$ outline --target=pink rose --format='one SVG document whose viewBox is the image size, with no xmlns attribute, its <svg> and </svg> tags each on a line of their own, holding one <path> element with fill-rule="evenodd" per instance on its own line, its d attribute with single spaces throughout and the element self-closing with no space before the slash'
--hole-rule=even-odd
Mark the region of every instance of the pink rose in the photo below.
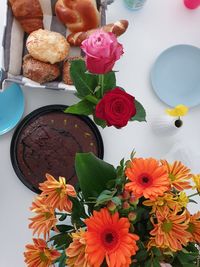
<svg viewBox="0 0 200 267">
<path fill-rule="evenodd" d="M 101 30 L 97 30 L 85 40 L 82 43 L 81 47 L 84 52 L 85 52 L 86 56 L 86 65 L 88 70 L 92 73 L 99 74 L 103 74 L 111 71 L 115 63 L 120 57 L 123 53 L 123 46 L 119 43 L 118 43 L 117 39 L 113 33 L 107 33 Z"/>
</svg>

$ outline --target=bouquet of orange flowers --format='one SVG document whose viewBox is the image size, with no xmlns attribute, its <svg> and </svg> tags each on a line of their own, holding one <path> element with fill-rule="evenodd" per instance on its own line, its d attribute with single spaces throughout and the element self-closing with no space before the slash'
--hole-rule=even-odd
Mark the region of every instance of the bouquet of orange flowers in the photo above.
<svg viewBox="0 0 200 267">
<path fill-rule="evenodd" d="M 200 193 L 200 175 L 193 175 L 188 168 L 180 162 L 169 163 L 165 160 L 159 161 L 153 158 L 137 158 L 133 152 L 129 161 L 122 160 L 117 168 L 97 158 L 91 153 L 76 154 L 75 165 L 79 183 L 76 189 L 67 183 L 66 179 L 60 176 L 58 180 L 48 174 L 46 176 L 47 180 L 40 185 L 41 194 L 32 203 L 31 211 L 37 214 L 31 220 L 29 227 L 39 237 L 33 239 L 33 244 L 26 245 L 25 262 L 28 267 L 66 266 L 73 267 L 102 267 L 106 266 L 113 267 L 155 267 L 159 266 L 190 267 L 199 266 L 200 218 L 200 211 L 191 215 L 187 207 L 189 202 L 195 202 L 191 198 Z M 194 188 L 195 194 L 187 196 L 185 190 Z"/>
</svg>

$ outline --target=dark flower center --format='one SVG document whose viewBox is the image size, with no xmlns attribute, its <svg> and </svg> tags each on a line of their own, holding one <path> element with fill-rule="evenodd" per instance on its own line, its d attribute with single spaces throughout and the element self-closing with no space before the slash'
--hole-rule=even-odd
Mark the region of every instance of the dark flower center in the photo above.
<svg viewBox="0 0 200 267">
<path fill-rule="evenodd" d="M 113 241 L 114 237 L 112 233 L 107 233 L 109 234 L 106 234 L 105 238 L 106 242 L 111 243 Z"/>
<path fill-rule="evenodd" d="M 142 180 L 144 183 L 148 183 L 149 182 L 149 178 L 147 177 L 143 177 Z"/>
<path fill-rule="evenodd" d="M 138 181 L 142 186 L 147 187 L 151 185 L 152 183 L 152 177 L 147 174 L 144 173 L 140 175 Z"/>
<path fill-rule="evenodd" d="M 111 250 L 115 249 L 118 243 L 119 239 L 117 232 L 113 231 L 115 230 L 110 229 L 103 231 L 101 238 L 102 236 L 102 242 L 105 248 Z"/>
</svg>

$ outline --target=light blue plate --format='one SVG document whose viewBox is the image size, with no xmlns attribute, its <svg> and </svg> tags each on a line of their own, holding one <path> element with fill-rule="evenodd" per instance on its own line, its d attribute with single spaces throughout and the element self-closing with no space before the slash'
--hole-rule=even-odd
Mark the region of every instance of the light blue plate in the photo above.
<svg viewBox="0 0 200 267">
<path fill-rule="evenodd" d="M 15 84 L 13 84 L 7 88 L 6 87 L 2 93 L 0 90 L 0 135 L 2 135 L 12 129 L 18 123 L 22 116 L 24 111 L 24 96 L 22 90 L 19 85 Z"/>
<path fill-rule="evenodd" d="M 151 80 L 153 88 L 158 97 L 164 102 L 168 105 L 173 107 L 179 104 L 183 104 L 189 107 L 192 107 L 200 104 L 200 49 L 196 47 L 189 45 L 176 45 L 164 51 L 157 59 L 155 63 L 151 72 Z"/>
</svg>

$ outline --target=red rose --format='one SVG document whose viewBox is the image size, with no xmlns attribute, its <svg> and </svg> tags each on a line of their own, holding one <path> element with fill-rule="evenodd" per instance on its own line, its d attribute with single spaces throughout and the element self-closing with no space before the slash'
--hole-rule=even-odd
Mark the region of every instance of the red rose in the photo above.
<svg viewBox="0 0 200 267">
<path fill-rule="evenodd" d="M 106 121 L 108 126 L 115 126 L 116 128 L 120 128 L 125 126 L 132 117 L 136 114 L 135 99 L 134 97 L 119 88 L 116 88 L 106 93 L 97 105 L 96 107 L 95 114 L 97 118 L 101 119 Z"/>
</svg>

